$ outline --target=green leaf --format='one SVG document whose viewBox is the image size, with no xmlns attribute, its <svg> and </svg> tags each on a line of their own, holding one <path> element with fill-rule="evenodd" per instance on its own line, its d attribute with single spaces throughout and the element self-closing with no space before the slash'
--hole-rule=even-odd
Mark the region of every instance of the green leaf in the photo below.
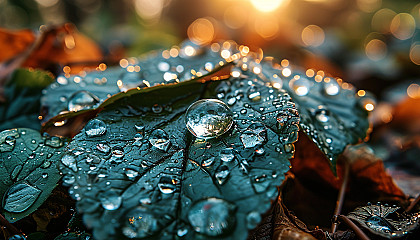
<svg viewBox="0 0 420 240">
<path fill-rule="evenodd" d="M 374 99 L 368 95 L 360 97 L 356 94 L 355 89 L 351 85 L 331 77 L 316 75 L 309 77 L 304 73 L 290 66 L 286 67 L 282 67 L 277 64 L 273 64 L 270 60 L 262 61 L 262 74 L 264 78 L 271 82 L 274 87 L 285 89 L 290 95 L 295 103 L 300 115 L 300 127 L 312 140 L 325 155 L 330 162 L 332 171 L 336 173 L 336 161 L 338 157 L 344 150 L 348 144 L 354 144 L 362 142 L 367 136 L 370 127 L 368 119 L 368 111 L 364 108 L 367 103 L 374 103 Z"/>
<path fill-rule="evenodd" d="M 72 76 L 68 78 L 64 76 L 59 76 L 55 82 L 45 89 L 45 93 L 41 101 L 43 109 L 45 109 L 44 122 L 55 116 L 71 111 L 78 111 L 86 109 L 94 109 L 100 105 L 104 100 L 117 93 L 126 91 L 132 88 L 142 88 L 164 84 L 177 83 L 196 78 L 209 73 L 231 61 L 221 57 L 219 50 L 214 51 L 209 47 L 200 47 L 191 42 L 186 41 L 179 46 L 175 46 L 170 50 L 153 52 L 139 58 L 122 59 L 120 62 L 121 67 L 111 67 L 103 71 L 95 71 Z M 237 52 L 236 45 L 232 43 L 226 50 L 230 52 L 230 55 Z"/>
<path fill-rule="evenodd" d="M 63 182 L 70 186 L 70 193 L 77 201 L 77 209 L 84 214 L 85 225 L 93 229 L 93 236 L 98 239 L 126 239 L 133 238 L 162 239 L 246 239 L 248 230 L 256 227 L 278 193 L 277 188 L 281 183 L 290 165 L 288 159 L 292 158 L 298 130 L 298 114 L 287 93 L 267 86 L 259 79 L 251 80 L 239 78 L 206 82 L 192 81 L 140 90 L 134 89 L 114 96 L 116 100 L 105 106 L 95 119 L 91 120 L 67 147 L 67 152 L 62 159 L 61 170 L 64 174 Z M 188 107 L 199 99 L 217 98 L 227 104 L 232 112 L 233 125 L 228 131 L 212 139 L 197 138 L 187 130 L 185 120 Z M 207 130 L 224 128 L 230 124 L 215 125 Z M 280 125 L 278 119 L 283 121 Z"/>
<path fill-rule="evenodd" d="M 0 164 L 0 195 L 3 200 L 2 202 L 1 209 L 6 219 L 11 222 L 17 221 L 27 216 L 37 209 L 46 199 L 55 187 L 61 176 L 56 166 L 56 160 L 60 158 L 64 140 L 57 137 L 41 137 L 38 132 L 30 129 L 20 128 L 2 131 L 0 134 Z"/>
<path fill-rule="evenodd" d="M 42 90 L 50 84 L 53 80 L 53 79 L 49 73 L 40 70 L 24 69 L 17 69 L 12 75 L 10 80 L 5 87 L 4 91 L 6 99 L 6 102 L 0 103 L 0 131 L 2 130 L 20 127 L 24 127 L 39 130 L 40 128 L 40 123 L 38 119 L 40 111 L 40 99 L 42 94 Z"/>
</svg>

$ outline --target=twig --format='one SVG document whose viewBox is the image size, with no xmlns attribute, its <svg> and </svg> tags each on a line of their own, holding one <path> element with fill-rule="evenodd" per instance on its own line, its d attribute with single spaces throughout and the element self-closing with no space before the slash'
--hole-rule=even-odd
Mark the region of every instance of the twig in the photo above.
<svg viewBox="0 0 420 240">
<path fill-rule="evenodd" d="M 14 235 L 23 235 L 20 230 L 19 230 L 14 226 L 7 221 L 1 213 L 0 216 L 0 225 L 4 226 L 5 227 Z"/>
<path fill-rule="evenodd" d="M 419 202 L 420 200 L 420 194 L 419 194 L 414 201 L 412 201 L 405 211 L 405 212 L 410 213 Z"/>
<path fill-rule="evenodd" d="M 343 215 L 338 215 L 337 217 L 344 222 L 347 226 L 353 230 L 358 238 L 362 240 L 370 240 L 370 239 L 357 225 L 353 223 L 350 219 Z"/>
<path fill-rule="evenodd" d="M 341 214 L 341 210 L 343 205 L 345 194 L 346 187 L 349 180 L 349 173 L 350 167 L 348 162 L 346 161 L 345 160 L 343 181 L 341 186 L 339 192 L 334 213 L 334 218 Z M 331 231 L 332 233 L 336 232 L 338 224 L 339 223 L 335 220 L 337 219 L 333 219 L 333 222 L 331 227 Z"/>
</svg>

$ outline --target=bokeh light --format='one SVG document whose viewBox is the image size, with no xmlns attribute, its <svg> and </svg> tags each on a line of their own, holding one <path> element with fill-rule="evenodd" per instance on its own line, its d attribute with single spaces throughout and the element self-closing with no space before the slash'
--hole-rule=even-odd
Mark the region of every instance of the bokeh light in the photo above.
<svg viewBox="0 0 420 240">
<path fill-rule="evenodd" d="M 310 46 L 315 47 L 319 46 L 324 42 L 325 38 L 325 34 L 323 30 L 323 29 L 316 25 L 308 25 L 308 26 L 304 28 L 301 35 L 303 43 L 307 46 Z"/>
<path fill-rule="evenodd" d="M 187 33 L 190 40 L 197 44 L 201 45 L 210 43 L 214 38 L 215 36 L 215 29 L 213 23 L 207 18 L 197 18 L 188 28 Z"/>
<path fill-rule="evenodd" d="M 365 52 L 368 58 L 374 61 L 378 61 L 383 59 L 386 57 L 387 51 L 387 46 L 382 40 L 376 39 L 372 39 L 366 44 L 365 48 Z"/>
<path fill-rule="evenodd" d="M 415 20 L 413 16 L 407 13 L 401 13 L 396 15 L 393 19 L 391 23 L 390 30 L 393 35 L 397 38 L 401 40 L 405 40 L 411 38 L 413 35 L 415 31 L 416 25 Z"/>
<path fill-rule="evenodd" d="M 419 65 L 420 65 L 420 42 L 417 42 L 413 43 L 410 49 L 410 54 L 409 52 L 410 59 L 414 64 Z"/>
<path fill-rule="evenodd" d="M 396 13 L 390 9 L 386 8 L 378 10 L 374 15 L 373 15 L 371 23 L 372 27 L 373 30 L 382 33 L 389 33 L 390 31 L 391 22 L 396 15 Z"/>
<path fill-rule="evenodd" d="M 280 6 L 284 5 L 289 1 L 285 0 L 251 0 L 252 5 L 258 10 L 262 12 L 272 12 L 279 8 Z"/>
<path fill-rule="evenodd" d="M 271 39 L 275 37 L 278 32 L 279 28 L 279 25 L 275 16 L 269 15 L 258 16 L 255 22 L 255 29 L 258 34 L 262 37 L 266 39 Z"/>
</svg>

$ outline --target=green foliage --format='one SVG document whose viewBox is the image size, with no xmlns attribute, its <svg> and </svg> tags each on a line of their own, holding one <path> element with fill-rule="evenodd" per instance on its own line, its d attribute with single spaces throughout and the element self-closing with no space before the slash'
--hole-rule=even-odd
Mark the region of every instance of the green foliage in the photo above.
<svg viewBox="0 0 420 240">
<path fill-rule="evenodd" d="M 1 206 L 1 210 L 8 221 L 13 222 L 17 221 L 35 211 L 45 200 L 54 188 L 61 177 L 56 165 L 56 160 L 60 158 L 64 142 L 60 137 L 42 137 L 37 131 L 23 128 L 16 129 L 6 130 L 0 133 L 0 195 L 3 200 Z"/>
</svg>

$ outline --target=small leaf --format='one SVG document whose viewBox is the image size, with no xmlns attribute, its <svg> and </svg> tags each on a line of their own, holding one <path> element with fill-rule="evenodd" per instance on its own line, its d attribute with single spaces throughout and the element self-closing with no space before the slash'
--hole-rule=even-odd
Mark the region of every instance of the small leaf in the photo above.
<svg viewBox="0 0 420 240">
<path fill-rule="evenodd" d="M 271 202 L 277 195 L 277 189 L 289 168 L 288 160 L 293 154 L 293 142 L 297 140 L 298 122 L 297 112 L 287 93 L 268 87 L 260 80 L 233 79 L 203 83 L 193 81 L 141 90 L 134 89 L 114 96 L 115 100 L 104 107 L 92 124 L 88 124 L 69 144 L 61 169 L 65 175 L 63 179 L 65 184 L 69 185 L 71 195 L 78 200 L 77 209 L 84 213 L 85 224 L 93 229 L 94 237 L 100 239 L 123 239 L 136 238 L 167 239 L 179 238 L 194 239 L 245 239 L 249 229 L 255 228 L 261 220 L 261 215 L 269 209 Z M 195 124 L 205 119 L 207 131 L 219 130 L 209 138 L 197 138 L 193 135 L 202 137 L 199 130 L 194 135 L 187 129 L 185 121 L 189 122 L 189 114 L 197 114 L 186 109 L 200 99 L 212 99 L 200 103 L 206 104 Z M 226 106 L 233 115 L 225 115 L 234 123 L 217 125 L 222 112 L 212 109 L 214 103 Z M 277 115 L 286 115 L 284 127 L 277 122 Z M 92 136 L 90 132 L 102 132 Z M 103 127 L 107 130 L 96 131 Z"/>
<path fill-rule="evenodd" d="M 420 213 L 416 213 L 410 214 L 403 212 L 401 212 L 399 207 L 395 206 L 391 206 L 385 205 L 379 203 L 377 204 L 369 204 L 368 206 L 360 207 L 356 208 L 354 211 L 349 213 L 348 217 L 353 220 L 360 224 L 363 228 L 378 236 L 383 237 L 389 239 L 401 238 L 407 235 L 419 226 L 419 217 Z"/>
<path fill-rule="evenodd" d="M 46 199 L 54 188 L 61 177 L 57 168 L 55 162 L 61 155 L 61 150 L 64 144 L 64 140 L 57 137 L 43 137 L 35 130 L 21 128 L 17 129 L 6 130 L 0 133 L 0 163 L 0 195 L 3 200 L 2 205 L 2 210 L 7 220 L 11 222 L 17 221 L 35 211 Z"/>
<path fill-rule="evenodd" d="M 152 53 L 137 59 L 136 58 L 122 59 L 120 62 L 121 67 L 111 67 L 103 71 L 96 71 L 88 73 L 84 75 L 75 75 L 68 78 L 64 76 L 59 76 L 56 82 L 50 85 L 45 91 L 42 101 L 42 105 L 46 112 L 43 119 L 44 122 L 59 114 L 69 111 L 78 111 L 86 109 L 93 109 L 99 106 L 104 100 L 117 93 L 126 91 L 132 88 L 142 88 L 164 84 L 176 83 L 200 77 L 218 69 L 232 59 L 224 59 L 220 54 L 221 51 L 214 52 L 210 47 L 200 47 L 190 42 L 183 42 L 180 47 L 174 47 L 171 51 L 176 52 L 176 56 L 170 55 L 168 50 Z M 232 54 L 237 51 L 233 42 L 231 48 L 224 49 Z"/>
</svg>

